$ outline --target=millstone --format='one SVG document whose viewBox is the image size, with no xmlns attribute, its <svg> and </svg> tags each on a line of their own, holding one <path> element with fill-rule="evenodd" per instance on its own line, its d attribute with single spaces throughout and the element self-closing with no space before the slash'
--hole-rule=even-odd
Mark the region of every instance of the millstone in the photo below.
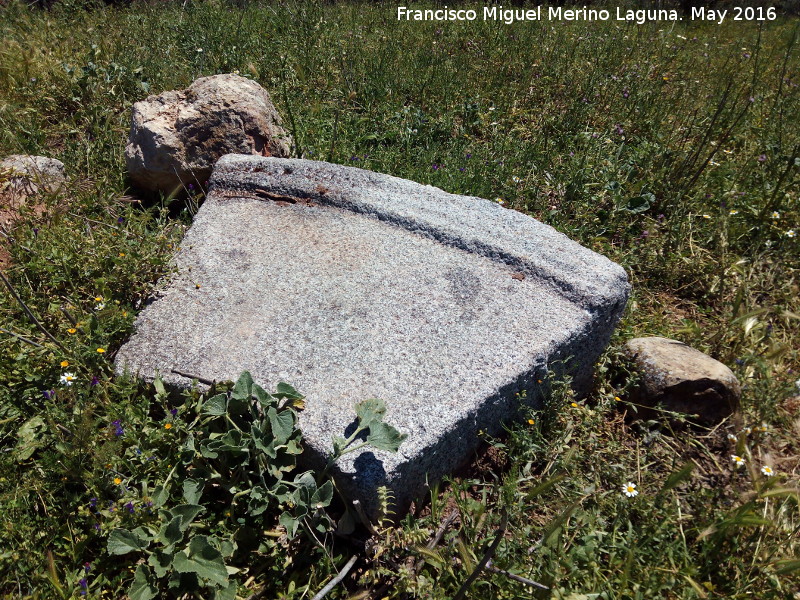
<svg viewBox="0 0 800 600">
<path fill-rule="evenodd" d="M 234 380 L 246 369 L 265 390 L 285 380 L 307 397 L 300 423 L 310 464 L 320 463 L 331 450 L 333 436 L 343 436 L 355 422 L 354 404 L 369 398 L 382 398 L 387 406 L 386 421 L 408 436 L 396 454 L 368 450 L 346 456 L 334 473 L 340 490 L 373 512 L 377 487 L 387 485 L 401 509 L 433 482 L 468 460 L 479 442 L 479 430 L 496 435 L 523 403 L 540 404 L 547 369 L 572 376 L 575 389 L 585 391 L 591 380 L 592 366 L 606 345 L 626 303 L 629 288 L 624 269 L 534 219 L 484 199 L 449 194 L 440 189 L 360 169 L 313 161 L 228 155 L 217 161 L 208 195 L 175 257 L 176 270 L 158 299 L 140 313 L 133 338 L 117 353 L 116 368 L 150 380 L 159 374 L 168 385 L 186 388 L 195 376 L 208 381 Z"/>
</svg>

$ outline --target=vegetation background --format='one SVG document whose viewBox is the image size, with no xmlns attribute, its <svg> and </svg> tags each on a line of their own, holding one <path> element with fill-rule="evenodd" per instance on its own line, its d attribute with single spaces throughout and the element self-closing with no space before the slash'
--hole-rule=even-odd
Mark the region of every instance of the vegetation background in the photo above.
<svg viewBox="0 0 800 600">
<path fill-rule="evenodd" d="M 64 161 L 71 181 L 66 194 L 43 197 L 0 232 L 8 261 L 0 304 L 0 595 L 11 598 L 102 597 L 312 597 L 353 554 L 359 562 L 329 597 L 371 598 L 536 597 L 569 598 L 799 598 L 800 524 L 798 508 L 800 273 L 800 68 L 797 21 L 780 12 L 776 20 L 714 24 L 682 22 L 425 23 L 396 22 L 396 4 L 343 2 L 144 2 L 115 6 L 64 0 L 43 11 L 12 0 L 0 8 L 0 154 L 44 154 Z M 202 437 L 230 433 L 199 392 L 176 397 L 112 374 L 113 359 L 203 198 L 203 189 L 188 190 L 190 199 L 141 202 L 126 185 L 123 155 L 132 103 L 153 93 L 186 87 L 199 76 L 235 71 L 267 87 L 295 137 L 297 155 L 358 166 L 497 201 L 541 220 L 626 267 L 634 288 L 626 315 L 599 368 L 592 396 L 577 402 L 562 385 L 546 407 L 510 427 L 508 438 L 490 441 L 469 470 L 434 489 L 430 498 L 397 523 L 386 516 L 370 530 L 337 537 L 323 510 L 298 511 L 306 500 L 272 490 L 259 505 L 252 491 L 235 496 L 256 472 L 209 460 L 202 467 L 218 484 L 198 488 L 187 447 Z M 621 342 L 643 334 L 678 338 L 731 366 L 744 386 L 742 415 L 712 430 L 672 429 L 680 418 L 634 423 L 616 357 Z M 244 435 L 221 454 L 239 461 L 259 440 Z M 493 557 L 466 591 L 461 589 L 490 546 Z M 621 493 L 627 482 L 636 484 L 638 496 Z M 329 510 L 335 520 L 343 514 L 333 498 Z M 280 428 L 262 424 L 275 441 Z"/>
</svg>

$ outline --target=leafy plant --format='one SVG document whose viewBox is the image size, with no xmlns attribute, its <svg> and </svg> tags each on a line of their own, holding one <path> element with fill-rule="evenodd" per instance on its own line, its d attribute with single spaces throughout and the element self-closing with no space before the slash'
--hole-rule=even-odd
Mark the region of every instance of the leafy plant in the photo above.
<svg viewBox="0 0 800 600">
<path fill-rule="evenodd" d="M 179 462 L 153 491 L 152 500 L 158 511 L 159 523 L 141 526 L 134 529 L 116 528 L 109 535 L 107 549 L 110 555 L 146 555 L 146 561 L 138 565 L 129 594 L 133 600 L 148 600 L 165 591 L 177 595 L 208 589 L 220 600 L 235 597 L 236 585 L 227 575 L 238 570 L 229 564 L 241 561 L 238 543 L 249 531 L 273 527 L 275 513 L 288 541 L 303 528 L 313 539 L 314 531 L 325 534 L 334 524 L 324 511 L 333 499 L 334 487 L 325 470 L 319 473 L 308 471 L 297 473 L 297 457 L 302 451 L 296 411 L 304 407 L 303 398 L 290 384 L 278 383 L 276 393 L 270 394 L 254 382 L 249 372 L 243 372 L 231 390 L 198 399 L 195 418 L 179 451 Z M 336 438 L 328 468 L 344 455 L 367 446 L 395 452 L 405 436 L 383 421 L 386 409 L 382 400 L 371 399 L 356 405 L 358 426 L 350 438 Z M 232 532 L 209 535 L 197 533 L 209 524 L 197 521 L 205 513 L 216 515 L 226 513 L 240 525 Z M 163 384 L 157 380 L 155 385 L 159 396 L 167 396 Z M 368 431 L 366 441 L 357 444 L 357 437 Z"/>
</svg>

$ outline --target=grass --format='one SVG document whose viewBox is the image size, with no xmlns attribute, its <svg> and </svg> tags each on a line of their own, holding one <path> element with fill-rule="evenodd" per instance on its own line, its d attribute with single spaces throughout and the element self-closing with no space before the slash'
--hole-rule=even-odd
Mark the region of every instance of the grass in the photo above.
<svg viewBox="0 0 800 600">
<path fill-rule="evenodd" d="M 29 210 L 2 232 L 13 263 L 3 275 L 42 327 L 35 326 L 6 287 L 0 298 L 0 507 L 0 595 L 7 597 L 121 597 L 132 583 L 136 555 L 110 557 L 105 549 L 110 531 L 156 523 L 151 496 L 178 463 L 198 394 L 175 398 L 112 374 L 111 361 L 191 221 L 192 211 L 176 201 L 137 202 L 126 186 L 123 156 L 131 103 L 162 90 L 184 88 L 199 76 L 235 70 L 265 85 L 282 115 L 290 115 L 299 152 L 305 156 L 373 169 L 461 193 L 497 199 L 554 227 L 625 266 L 634 287 L 628 311 L 598 369 L 598 382 L 590 397 L 574 404 L 566 387 L 501 440 L 490 440 L 470 471 L 443 484 L 398 525 L 384 518 L 371 536 L 282 538 L 275 511 L 256 520 L 240 505 L 229 515 L 215 503 L 208 505 L 197 530 L 232 539 L 246 552 L 235 562 L 239 596 L 310 598 L 357 551 L 358 566 L 328 597 L 454 598 L 496 537 L 492 566 L 552 588 L 547 592 L 484 568 L 466 597 L 643 598 L 797 598 L 800 515 L 798 511 L 798 369 L 800 234 L 800 89 L 797 21 L 653 24 L 581 23 L 397 23 L 393 6 L 380 3 L 158 3 L 106 8 L 65 0 L 48 11 L 30 10 L 17 1 L 0 8 L 0 154 L 44 154 L 64 161 L 70 180 L 68 194 L 41 199 L 45 211 Z M 664 335 L 682 340 L 730 365 L 743 384 L 743 416 L 714 430 L 670 433 L 668 422 L 626 424 L 624 414 L 634 411 L 616 377 L 618 347 L 638 335 Z M 429 544 L 454 508 L 458 514 L 436 544 Z M 623 496 L 625 482 L 637 484 L 638 496 Z M 76 375 L 74 386 L 58 383 L 65 371 Z M 265 536 L 243 536 L 256 523 Z M 744 469 L 732 464 L 733 453 L 746 459 Z"/>
</svg>

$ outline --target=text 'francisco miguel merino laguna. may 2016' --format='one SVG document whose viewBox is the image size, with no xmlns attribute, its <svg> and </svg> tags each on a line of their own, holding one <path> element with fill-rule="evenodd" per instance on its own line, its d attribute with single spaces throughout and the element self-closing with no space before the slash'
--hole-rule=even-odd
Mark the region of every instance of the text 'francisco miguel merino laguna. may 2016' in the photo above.
<svg viewBox="0 0 800 600">
<path fill-rule="evenodd" d="M 737 21 L 771 21 L 777 19 L 777 10 L 773 7 L 733 7 L 723 10 L 717 10 L 704 7 L 692 7 L 687 15 L 673 9 L 625 9 L 618 7 L 610 9 L 591 9 L 586 7 L 570 9 L 558 6 L 538 6 L 534 8 L 504 8 L 501 4 L 476 8 L 464 8 L 414 9 L 404 6 L 397 6 L 397 21 L 494 21 L 509 25 L 516 22 L 535 21 L 607 21 L 612 20 L 633 22 L 640 24 L 656 21 L 708 21 L 720 24 L 727 18 Z"/>
</svg>

